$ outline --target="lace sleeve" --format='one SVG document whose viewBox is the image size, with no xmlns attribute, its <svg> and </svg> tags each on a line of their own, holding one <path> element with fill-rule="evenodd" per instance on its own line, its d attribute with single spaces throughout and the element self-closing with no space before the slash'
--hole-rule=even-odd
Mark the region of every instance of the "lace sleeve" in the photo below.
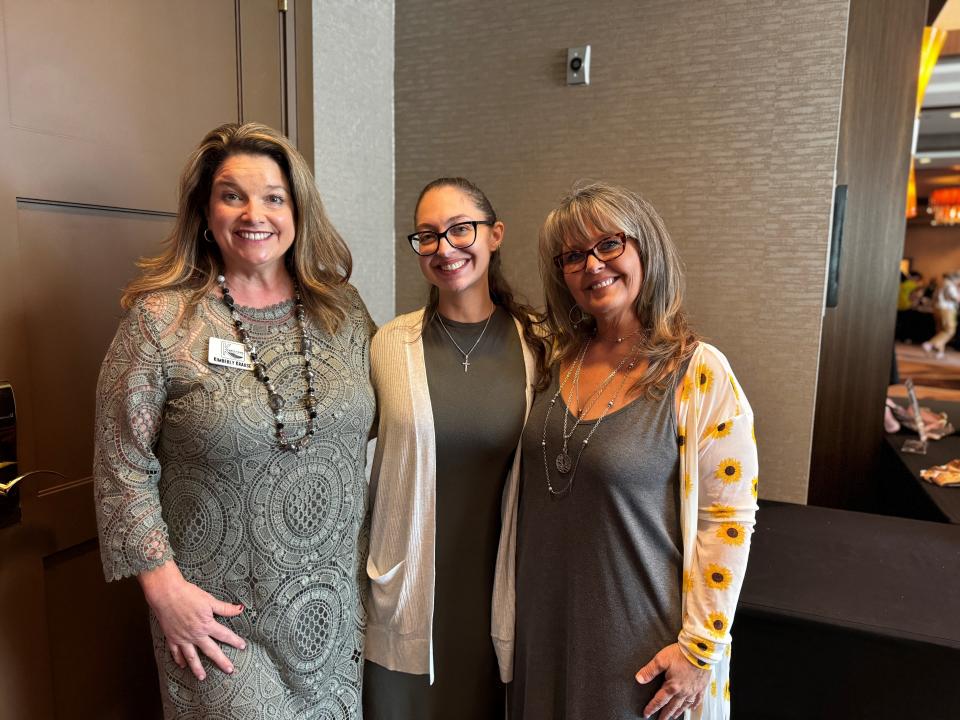
<svg viewBox="0 0 960 720">
<path fill-rule="evenodd" d="M 173 557 L 161 511 L 158 488 L 161 467 L 152 449 L 160 428 L 166 396 L 163 355 L 147 310 L 142 304 L 129 311 L 122 321 L 102 364 L 97 387 L 94 466 L 95 495 L 102 559 L 106 579 L 110 581 L 137 574 L 160 565 Z"/>
</svg>

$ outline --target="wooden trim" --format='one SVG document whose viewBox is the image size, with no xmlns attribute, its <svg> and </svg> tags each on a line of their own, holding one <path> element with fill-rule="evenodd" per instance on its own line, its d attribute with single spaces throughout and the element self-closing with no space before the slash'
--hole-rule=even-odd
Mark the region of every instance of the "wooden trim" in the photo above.
<svg viewBox="0 0 960 720">
<path fill-rule="evenodd" d="M 294 0 L 287 14 L 288 30 L 288 39 L 292 37 L 292 42 L 288 44 L 288 61 L 293 73 L 291 99 L 293 107 L 291 113 L 292 123 L 296 129 L 295 138 L 291 137 L 312 171 L 314 171 L 314 137 L 313 120 L 314 116 L 313 99 L 313 46 L 312 3 L 308 0 Z"/>
<path fill-rule="evenodd" d="M 176 218 L 178 213 L 147 209 L 143 209 L 94 204 L 24 197 L 16 197 L 17 205 L 32 205 L 49 207 L 88 210 L 97 212 L 130 214 L 172 218 Z"/>
<path fill-rule="evenodd" d="M 241 124 L 244 120 L 243 93 L 242 37 L 240 0 L 235 0 L 234 6 L 235 18 L 235 36 L 236 58 L 237 103 L 237 122 Z"/>
<path fill-rule="evenodd" d="M 291 121 L 291 117 L 296 114 L 291 112 L 293 101 L 290 96 L 290 76 L 294 70 L 290 64 L 289 32 L 290 18 L 285 5 L 279 8 L 277 15 L 277 25 L 280 71 L 281 115 L 280 130 L 296 145 L 296 123 Z"/>
</svg>

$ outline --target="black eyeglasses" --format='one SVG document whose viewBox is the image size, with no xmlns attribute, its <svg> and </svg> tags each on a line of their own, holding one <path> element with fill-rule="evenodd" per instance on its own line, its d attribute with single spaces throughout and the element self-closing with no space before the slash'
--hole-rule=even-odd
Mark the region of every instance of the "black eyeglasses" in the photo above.
<svg viewBox="0 0 960 720">
<path fill-rule="evenodd" d="M 439 249 L 441 239 L 445 238 L 452 247 L 462 249 L 469 247 L 476 241 L 478 225 L 493 225 L 495 221 L 477 220 L 471 220 L 455 223 L 442 232 L 428 231 L 422 231 L 406 236 L 413 249 L 420 256 L 427 256 L 435 254 Z"/>
<path fill-rule="evenodd" d="M 578 272 L 585 268 L 588 259 L 591 254 L 603 263 L 616 259 L 624 253 L 626 246 L 626 241 L 631 238 L 621 231 L 602 239 L 592 247 L 586 250 L 575 250 L 557 254 L 553 259 L 555 264 L 566 274 Z"/>
</svg>

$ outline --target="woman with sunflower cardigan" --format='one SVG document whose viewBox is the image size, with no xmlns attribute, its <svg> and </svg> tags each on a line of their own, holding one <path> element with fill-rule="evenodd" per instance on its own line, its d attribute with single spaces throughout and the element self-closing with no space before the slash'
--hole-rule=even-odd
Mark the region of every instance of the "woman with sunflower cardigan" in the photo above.
<svg viewBox="0 0 960 720">
<path fill-rule="evenodd" d="M 745 570 L 756 508 L 757 460 L 752 411 L 723 354 L 695 338 L 682 312 L 679 258 L 655 209 L 633 193 L 601 183 L 578 188 L 546 220 L 540 238 L 541 270 L 557 358 L 550 387 L 534 401 L 522 439 L 522 467 L 516 516 L 505 519 L 494 608 L 513 609 L 494 616 L 494 637 L 505 676 L 514 678 L 510 691 L 511 719 L 540 720 L 583 717 L 720 719 L 729 717 L 730 628 Z"/>
</svg>

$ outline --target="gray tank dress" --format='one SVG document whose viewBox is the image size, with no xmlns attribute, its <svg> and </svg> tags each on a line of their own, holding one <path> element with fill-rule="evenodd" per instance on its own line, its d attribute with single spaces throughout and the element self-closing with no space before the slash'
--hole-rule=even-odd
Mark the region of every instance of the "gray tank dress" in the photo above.
<svg viewBox="0 0 960 720">
<path fill-rule="evenodd" d="M 673 391 L 659 401 L 637 399 L 603 419 L 581 457 L 573 485 L 567 493 L 556 498 L 547 491 L 542 443 L 547 408 L 557 389 L 556 375 L 549 390 L 538 395 L 524 430 L 517 549 L 517 620 L 514 680 L 510 689 L 511 720 L 580 720 L 586 718 L 622 720 L 639 718 L 662 681 L 640 686 L 633 677 L 662 648 L 675 642 L 681 625 L 682 544 L 680 528 L 679 461 Z M 546 429 L 547 464 L 554 489 L 564 488 L 569 477 L 558 474 L 553 461 L 561 448 L 564 402 L 558 397 Z M 570 440 L 573 458 L 596 421 L 582 423 Z"/>
<path fill-rule="evenodd" d="M 340 330 L 332 336 L 307 319 L 319 405 L 315 439 L 306 450 L 295 452 L 278 449 L 265 387 L 249 370 L 208 363 L 209 338 L 237 339 L 231 318 L 217 294 L 205 297 L 188 320 L 179 319 L 187 297 L 182 292 L 168 291 L 147 295 L 124 318 L 103 363 L 98 388 L 94 471 L 102 557 L 107 580 L 138 574 L 173 557 L 185 578 L 223 601 L 246 606 L 241 616 L 219 619 L 247 642 L 245 651 L 221 645 L 236 669 L 228 676 L 203 658 L 208 677 L 201 682 L 172 662 L 156 618 L 151 619 L 165 718 L 253 720 L 359 720 L 364 621 L 358 589 L 366 551 L 361 538 L 366 507 L 366 442 L 375 406 L 369 379 L 369 340 L 373 324 L 354 290 L 352 307 Z M 301 437 L 308 416 L 301 400 L 306 390 L 300 332 L 290 301 L 264 309 L 239 308 L 243 319 L 278 390 L 287 401 L 285 421 L 290 438 Z"/>
<path fill-rule="evenodd" d="M 490 634 L 492 592 L 500 527 L 501 497 L 522 430 L 525 405 L 525 370 L 521 346 L 514 319 L 498 306 L 476 350 L 470 353 L 468 372 L 464 372 L 463 358 L 436 319 L 427 326 L 423 335 L 425 361 L 436 436 L 436 576 L 433 633 L 435 680 L 431 687 L 428 676 L 391 671 L 367 660 L 365 667 L 364 720 L 495 720 L 504 716 L 505 695 Z M 444 319 L 445 325 L 462 349 L 468 350 L 479 336 L 484 323 L 460 323 Z"/>
</svg>

